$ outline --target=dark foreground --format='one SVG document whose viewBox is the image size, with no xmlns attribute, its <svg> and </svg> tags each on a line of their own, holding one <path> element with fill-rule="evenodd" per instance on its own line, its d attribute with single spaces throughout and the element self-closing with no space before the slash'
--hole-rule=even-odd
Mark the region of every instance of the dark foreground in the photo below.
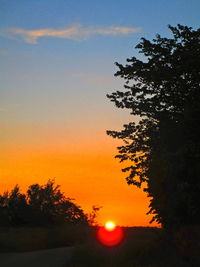
<svg viewBox="0 0 200 267">
<path fill-rule="evenodd" d="M 0 266 L 5 267 L 56 267 L 68 266 L 66 265 L 70 262 L 72 255 L 73 247 L 65 247 L 61 248 L 57 248 L 37 251 L 16 253 L 0 253 Z"/>
<path fill-rule="evenodd" d="M 125 237 L 122 243 L 114 247 L 106 247 L 100 244 L 96 238 L 96 228 L 65 226 L 61 227 L 47 228 L 32 228 L 0 229 L 0 267 L 22 267 L 26 266 L 33 267 L 74 267 L 78 266 L 109 267 L 115 266 L 130 267 L 179 267 L 200 266 L 200 258 L 199 227 L 195 226 L 191 228 L 183 229 L 178 233 L 175 234 L 173 240 L 169 238 L 162 229 L 140 227 L 124 228 Z"/>
</svg>

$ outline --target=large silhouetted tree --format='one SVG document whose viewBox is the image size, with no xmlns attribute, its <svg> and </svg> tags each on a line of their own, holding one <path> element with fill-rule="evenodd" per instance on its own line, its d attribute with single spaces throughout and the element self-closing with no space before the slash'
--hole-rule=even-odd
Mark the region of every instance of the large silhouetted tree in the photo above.
<svg viewBox="0 0 200 267">
<path fill-rule="evenodd" d="M 143 56 L 143 61 L 133 57 L 127 60 L 128 64 L 124 66 L 116 62 L 119 69 L 115 75 L 125 79 L 124 90 L 113 93 L 107 96 L 117 107 L 130 109 L 131 114 L 139 116 L 139 123 L 132 122 L 125 125 L 123 131 L 107 131 L 112 137 L 121 139 L 126 143 L 118 148 L 119 153 L 116 157 L 123 161 L 129 162 L 129 166 L 122 170 L 128 173 L 126 180 L 129 184 L 133 184 L 139 187 L 144 183 L 146 191 L 151 198 L 149 213 L 153 214 L 153 220 L 163 224 L 165 228 L 177 227 L 181 225 L 200 223 L 200 130 L 200 29 L 194 30 L 190 27 L 178 25 L 176 27 L 168 26 L 172 34 L 171 38 L 164 38 L 159 35 L 152 41 L 142 38 L 140 43 L 136 47 Z"/>
</svg>

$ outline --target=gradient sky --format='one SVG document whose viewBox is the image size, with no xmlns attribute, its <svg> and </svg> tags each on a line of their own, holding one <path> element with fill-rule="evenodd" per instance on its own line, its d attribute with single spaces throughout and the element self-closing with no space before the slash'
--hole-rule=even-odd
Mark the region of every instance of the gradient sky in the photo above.
<svg viewBox="0 0 200 267">
<path fill-rule="evenodd" d="M 11 189 L 17 182 L 23 190 L 33 183 L 44 183 L 50 178 L 54 178 L 68 197 L 74 197 L 87 213 L 93 205 L 104 206 L 100 213 L 99 222 L 103 223 L 107 220 L 113 220 L 122 225 L 147 225 L 152 217 L 144 215 L 148 210 L 149 200 L 141 190 L 127 185 L 120 170 L 122 166 L 113 158 L 116 153 L 116 146 L 121 143 L 106 135 L 106 130 L 115 129 L 121 129 L 123 124 L 136 119 L 130 116 L 128 111 L 118 109 L 106 98 L 106 94 L 122 87 L 124 81 L 113 76 L 117 69 L 113 62 L 125 63 L 126 58 L 133 56 L 141 57 L 134 48 L 141 37 L 152 39 L 157 32 L 164 36 L 170 36 L 167 24 L 175 25 L 178 23 L 199 28 L 200 1 L 196 0 L 150 0 L 89 0 L 0 0 L 0 77 L 1 81 L 0 96 L 0 145 L 1 149 L 0 162 L 0 191 Z"/>
</svg>

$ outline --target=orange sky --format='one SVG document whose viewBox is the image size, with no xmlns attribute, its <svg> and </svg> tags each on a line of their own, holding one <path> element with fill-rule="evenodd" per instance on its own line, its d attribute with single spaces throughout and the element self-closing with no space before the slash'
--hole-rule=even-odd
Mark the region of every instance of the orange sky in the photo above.
<svg viewBox="0 0 200 267">
<path fill-rule="evenodd" d="M 98 223 L 102 224 L 108 220 L 112 220 L 121 225 L 138 226 L 148 225 L 151 217 L 144 214 L 148 211 L 149 200 L 146 196 L 145 193 L 135 187 L 127 185 L 124 179 L 124 175 L 121 171 L 122 166 L 114 156 L 116 152 L 116 147 L 119 142 L 107 136 L 103 131 L 90 138 L 83 134 L 81 138 L 79 134 L 72 137 L 68 132 L 68 139 L 65 135 L 67 133 L 43 128 L 37 127 L 34 129 L 28 127 L 21 129 L 21 132 L 25 132 L 24 135 L 19 135 L 19 127 L 8 130 L 11 132 L 15 131 L 16 135 L 7 136 L 3 146 L 3 152 L 0 159 L 1 169 L 0 177 L 1 183 L 1 192 L 10 189 L 17 183 L 21 186 L 22 190 L 26 189 L 29 184 L 36 183 L 45 184 L 49 178 L 55 178 L 57 184 L 61 184 L 61 190 L 69 197 L 75 198 L 75 202 L 80 205 L 87 212 L 91 211 L 92 205 L 96 205 L 103 206 L 100 212 Z M 31 129 L 32 129 L 32 135 L 30 135 Z M 65 142 L 62 141 L 65 136 Z"/>
<path fill-rule="evenodd" d="M 142 61 L 143 57 L 135 47 L 142 37 L 152 40 L 157 33 L 170 38 L 169 24 L 174 26 L 178 23 L 196 28 L 199 24 L 199 1 L 156 1 L 156 5 L 149 1 L 132 1 L 128 0 L 118 1 L 87 1 L 48 0 L 34 1 L 11 1 L 0 1 L 0 16 L 1 20 L 0 35 L 0 78 L 1 82 L 0 99 L 0 192 L 12 188 L 17 182 L 23 190 L 32 183 L 45 184 L 49 178 L 54 178 L 68 197 L 75 198 L 77 203 L 88 213 L 93 205 L 103 206 L 98 222 L 103 223 L 107 220 L 113 220 L 122 225 L 147 225 L 152 217 L 145 215 L 148 210 L 149 200 L 143 192 L 135 187 L 127 185 L 119 163 L 114 157 L 119 142 L 106 135 L 106 130 L 121 130 L 124 124 L 139 119 L 129 114 L 131 110 L 116 108 L 105 95 L 123 90 L 125 81 L 113 75 L 119 70 L 115 63 L 126 64 L 126 59 L 136 57 Z"/>
</svg>

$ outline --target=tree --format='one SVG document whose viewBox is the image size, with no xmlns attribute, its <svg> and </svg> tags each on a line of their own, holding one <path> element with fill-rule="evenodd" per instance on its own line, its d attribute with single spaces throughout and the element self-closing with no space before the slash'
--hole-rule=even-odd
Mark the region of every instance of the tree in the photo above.
<svg viewBox="0 0 200 267">
<path fill-rule="evenodd" d="M 131 114 L 139 116 L 139 123 L 131 122 L 125 125 L 123 131 L 106 131 L 111 137 L 122 139 L 125 143 L 118 148 L 118 157 L 121 162 L 127 161 L 131 164 L 121 171 L 128 173 L 126 179 L 128 184 L 132 184 L 140 187 L 145 184 L 145 190 L 151 199 L 149 213 L 153 214 L 153 221 L 157 221 L 167 228 L 188 224 L 200 223 L 200 200 L 199 196 L 200 188 L 200 182 L 199 178 L 200 172 L 200 132 L 199 128 L 200 118 L 200 29 L 194 30 L 190 27 L 179 25 L 175 27 L 168 26 L 172 33 L 172 38 L 164 38 L 159 35 L 152 41 L 142 38 L 140 43 L 135 47 L 146 57 L 143 61 L 133 57 L 127 60 L 128 64 L 124 65 L 116 63 L 119 69 L 115 75 L 125 79 L 124 91 L 115 91 L 107 97 L 118 107 L 130 109 Z"/>
<path fill-rule="evenodd" d="M 26 225 L 31 226 L 36 226 L 58 224 L 66 223 L 75 224 L 88 224 L 88 220 L 87 216 L 81 208 L 81 207 L 75 204 L 71 198 L 66 198 L 60 190 L 60 186 L 55 184 L 55 180 L 50 180 L 44 185 L 34 184 L 30 186 L 25 194 L 21 194 L 18 184 L 14 188 L 10 193 L 6 192 L 2 195 L 0 195 L 0 225 L 7 226 L 22 226 Z"/>
<path fill-rule="evenodd" d="M 60 223 L 82 223 L 87 224 L 87 216 L 79 206 L 74 203 L 71 198 L 66 198 L 60 190 L 60 186 L 55 184 L 55 180 L 49 180 L 45 185 L 41 186 L 37 184 L 30 185 L 27 191 L 27 201 L 29 205 L 32 210 L 32 214 L 35 214 L 34 218 L 38 222 L 45 224 Z M 38 221 L 38 217 L 41 219 Z"/>
<path fill-rule="evenodd" d="M 2 195 L 0 195 L 0 212 L 1 216 L 0 225 L 4 225 L 4 226 L 8 225 L 17 226 L 25 224 L 26 222 L 24 214 L 26 214 L 27 206 L 26 198 L 25 194 L 21 194 L 20 191 L 18 184 L 11 191 L 10 193 L 6 192 Z"/>
<path fill-rule="evenodd" d="M 89 225 L 93 226 L 97 226 L 98 225 L 97 218 L 99 214 L 99 210 L 104 207 L 100 206 L 93 205 L 92 207 L 92 211 L 87 215 L 88 219 L 88 221 Z"/>
</svg>

